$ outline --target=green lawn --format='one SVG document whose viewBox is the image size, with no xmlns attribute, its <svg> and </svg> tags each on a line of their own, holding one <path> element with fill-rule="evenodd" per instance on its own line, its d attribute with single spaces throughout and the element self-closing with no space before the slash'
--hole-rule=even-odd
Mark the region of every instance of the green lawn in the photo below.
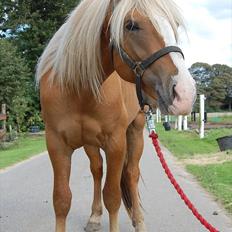
<svg viewBox="0 0 232 232">
<path fill-rule="evenodd" d="M 215 138 L 226 136 L 232 134 L 232 129 L 215 129 L 206 131 L 206 135 L 205 139 L 200 140 L 197 133 L 193 131 L 185 132 L 179 132 L 175 130 L 168 132 L 164 131 L 161 125 L 157 125 L 157 130 L 159 137 L 160 141 L 180 160 L 188 159 L 188 160 L 200 158 L 202 156 L 207 157 L 211 154 L 220 152 Z M 219 163 L 203 165 L 196 165 L 188 164 L 186 167 L 187 171 L 193 174 L 207 190 L 215 195 L 215 197 L 223 203 L 228 212 L 232 214 L 232 161 L 226 161 L 220 164 Z M 227 155 L 232 155 L 229 151 Z"/>
<path fill-rule="evenodd" d="M 221 117 L 208 117 L 208 121 L 210 122 L 217 123 L 231 123 L 232 121 L 232 116 L 225 116 Z"/>
<path fill-rule="evenodd" d="M 42 152 L 46 150 L 45 139 L 43 136 L 34 137 L 22 136 L 13 145 L 6 149 L 0 149 L 0 169 L 7 167 L 16 163 L 22 161 Z"/>
<path fill-rule="evenodd" d="M 195 165 L 187 165 L 187 170 L 194 175 L 195 175 L 202 185 L 204 187 L 209 191 L 213 193 L 224 205 L 227 210 L 232 214 L 232 162 L 226 162 L 222 164 L 213 164 L 201 166 Z"/>
<path fill-rule="evenodd" d="M 207 154 L 219 152 L 219 148 L 217 144 L 216 138 L 223 137 L 223 136 L 232 135 L 232 130 L 230 129 L 215 129 L 207 131 L 206 130 L 206 135 L 204 139 L 199 139 L 199 135 L 194 131 L 192 131 L 180 132 L 176 130 L 169 131 L 165 132 L 163 128 L 160 124 L 158 125 L 157 126 L 157 130 L 159 137 L 160 141 L 173 153 L 179 158 L 190 158 L 197 154 Z"/>
</svg>

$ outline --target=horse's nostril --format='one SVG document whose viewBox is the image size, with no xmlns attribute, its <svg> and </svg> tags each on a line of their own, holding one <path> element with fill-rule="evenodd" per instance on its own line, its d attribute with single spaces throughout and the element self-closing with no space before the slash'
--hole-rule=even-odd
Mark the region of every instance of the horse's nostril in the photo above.
<svg viewBox="0 0 232 232">
<path fill-rule="evenodd" d="M 172 93 L 173 101 L 177 96 L 177 94 L 175 88 L 176 88 L 176 84 L 174 84 L 172 89 Z"/>
</svg>

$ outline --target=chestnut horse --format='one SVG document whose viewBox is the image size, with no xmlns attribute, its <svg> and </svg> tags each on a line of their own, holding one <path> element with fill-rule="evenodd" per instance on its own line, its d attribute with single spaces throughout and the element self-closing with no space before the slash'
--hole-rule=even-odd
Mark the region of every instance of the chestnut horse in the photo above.
<svg viewBox="0 0 232 232">
<path fill-rule="evenodd" d="M 180 49 L 171 45 L 175 45 L 177 40 L 177 28 L 183 24 L 179 11 L 172 0 L 83 0 L 70 15 L 65 23 L 57 32 L 51 40 L 40 59 L 37 70 L 37 81 L 40 87 L 42 114 L 45 123 L 47 147 L 54 171 L 54 189 L 53 200 L 56 219 L 56 232 L 64 232 L 66 219 L 71 203 L 71 194 L 69 183 L 71 160 L 71 156 L 74 150 L 83 146 L 90 160 L 90 166 L 94 180 L 94 197 L 91 216 L 85 229 L 89 232 L 99 230 L 102 212 L 101 195 L 102 161 L 100 153 L 100 148 L 105 151 L 107 166 L 106 180 L 103 190 L 103 200 L 109 215 L 110 232 L 119 232 L 118 213 L 122 198 L 128 212 L 131 217 L 135 231 L 140 232 L 146 231 L 142 212 L 140 206 L 138 190 L 139 170 L 139 161 L 141 157 L 143 148 L 143 131 L 145 119 L 142 110 L 144 100 L 142 91 L 153 99 L 157 100 L 158 105 L 162 112 L 173 114 L 186 114 L 190 112 L 195 98 L 195 84 L 184 64 L 183 56 Z M 135 78 L 140 106 L 136 97 Z"/>
</svg>

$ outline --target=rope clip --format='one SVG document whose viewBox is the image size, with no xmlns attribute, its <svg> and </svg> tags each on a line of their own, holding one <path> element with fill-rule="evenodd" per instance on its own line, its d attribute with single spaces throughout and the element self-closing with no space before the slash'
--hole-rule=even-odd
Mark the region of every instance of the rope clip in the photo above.
<svg viewBox="0 0 232 232">
<path fill-rule="evenodd" d="M 146 119 L 146 122 L 149 133 L 150 135 L 153 131 L 156 132 L 155 128 L 155 124 L 154 121 L 151 107 L 149 105 L 149 110 L 145 111 L 147 110 L 144 110 Z"/>
</svg>

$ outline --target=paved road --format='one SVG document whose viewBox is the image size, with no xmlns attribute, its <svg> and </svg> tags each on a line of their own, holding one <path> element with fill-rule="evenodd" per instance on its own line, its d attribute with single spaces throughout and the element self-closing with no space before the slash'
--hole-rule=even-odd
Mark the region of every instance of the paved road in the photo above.
<svg viewBox="0 0 232 232">
<path fill-rule="evenodd" d="M 0 173 L 0 232 L 48 232 L 53 231 L 54 217 L 52 206 L 52 173 L 50 164 L 47 155 L 43 155 Z M 145 219 L 149 232 L 205 232 L 206 230 L 196 221 L 177 195 L 165 176 L 157 158 L 154 154 L 153 148 L 149 139 L 146 138 L 144 154 L 141 164 L 142 173 L 145 184 L 140 184 L 142 198 L 145 211 Z M 89 215 L 92 195 L 92 180 L 88 166 L 88 161 L 82 150 L 78 150 L 73 157 L 73 163 L 71 181 L 71 186 L 73 193 L 73 198 L 72 207 L 68 219 L 68 232 L 72 232 L 77 231 L 82 232 Z M 223 232 L 232 232 L 232 221 L 220 208 L 205 191 L 200 188 L 190 175 L 185 173 L 182 168 L 175 163 L 173 157 L 167 152 L 165 152 L 170 165 L 180 183 L 197 207 L 208 220 Z M 120 224 L 121 232 L 128 232 L 133 231 L 132 227 L 123 207 L 121 207 L 120 218 Z M 108 231 L 108 217 L 105 209 L 103 220 L 103 231 Z M 220 215 L 214 216 L 213 211 L 217 211 Z"/>
</svg>

